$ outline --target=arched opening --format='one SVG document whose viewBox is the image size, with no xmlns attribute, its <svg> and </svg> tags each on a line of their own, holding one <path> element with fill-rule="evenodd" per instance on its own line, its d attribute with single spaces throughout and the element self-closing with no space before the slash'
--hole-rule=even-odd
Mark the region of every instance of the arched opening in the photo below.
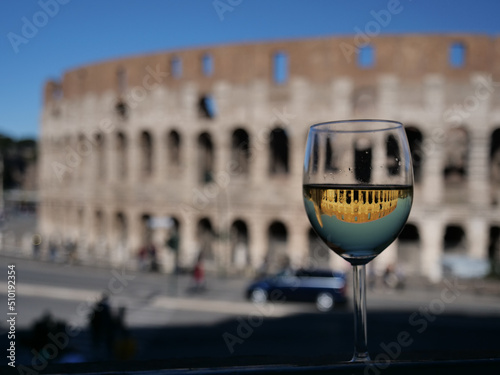
<svg viewBox="0 0 500 375">
<path fill-rule="evenodd" d="M 406 134 L 408 139 L 410 151 L 411 152 L 415 183 L 419 183 L 421 179 L 421 174 L 423 159 L 423 136 L 419 129 L 415 127 L 411 126 L 405 128 Z"/>
<path fill-rule="evenodd" d="M 418 275 L 420 272 L 420 235 L 417 227 L 413 224 L 407 223 L 404 227 L 398 238 L 398 266 L 405 274 L 412 275 Z"/>
<path fill-rule="evenodd" d="M 500 226 L 491 226 L 490 229 L 490 235 L 488 253 L 488 257 L 490 262 L 491 268 L 491 274 L 495 276 L 500 276 Z"/>
<path fill-rule="evenodd" d="M 213 177 L 214 172 L 213 168 L 214 164 L 214 149 L 211 138 L 210 134 L 203 132 L 198 138 L 198 161 L 199 181 L 203 184 L 207 184 L 213 181 Z"/>
<path fill-rule="evenodd" d="M 117 167 L 117 174 L 119 180 L 125 180 L 127 176 L 127 140 L 125 134 L 119 132 L 116 137 L 116 145 Z"/>
<path fill-rule="evenodd" d="M 387 137 L 386 142 L 387 167 L 387 171 L 390 176 L 394 176 L 399 175 L 400 171 L 400 163 L 401 158 L 400 153 L 400 147 L 395 137 L 392 134 Z"/>
<path fill-rule="evenodd" d="M 326 137 L 325 159 L 325 172 L 334 172 L 338 170 L 336 163 L 335 152 L 330 137 Z M 318 157 L 318 155 L 315 155 L 316 160 Z M 316 134 L 315 134 L 315 138 L 318 135 Z M 317 142 L 316 138 L 315 142 Z"/>
<path fill-rule="evenodd" d="M 123 264 L 127 261 L 127 235 L 128 231 L 126 217 L 122 212 L 117 212 L 114 219 L 114 229 L 116 242 L 114 247 L 112 253 L 114 260 Z"/>
<path fill-rule="evenodd" d="M 140 141 L 141 163 L 141 175 L 144 177 L 150 177 L 153 172 L 153 152 L 152 137 L 149 132 L 143 131 L 141 134 Z"/>
<path fill-rule="evenodd" d="M 215 238 L 215 232 L 212 226 L 210 219 L 204 218 L 198 221 L 197 230 L 196 236 L 198 244 L 198 259 L 202 259 L 205 261 L 212 262 L 215 260 L 215 256 L 213 246 L 213 242 Z"/>
<path fill-rule="evenodd" d="M 443 172 L 445 180 L 445 184 L 450 185 L 459 185 L 465 182 L 467 171 L 468 143 L 468 135 L 466 130 L 460 127 L 460 128 L 449 129 L 446 135 L 445 152 L 445 164 Z"/>
<path fill-rule="evenodd" d="M 127 119 L 128 115 L 128 110 L 129 112 L 128 106 L 124 100 L 123 99 L 119 99 L 116 104 L 115 106 L 115 110 L 119 118 L 123 120 Z"/>
<path fill-rule="evenodd" d="M 181 78 L 182 76 L 183 69 L 182 68 L 182 62 L 181 58 L 177 57 L 173 57 L 170 61 L 170 70 L 171 76 L 177 79 Z"/>
<path fill-rule="evenodd" d="M 94 218 L 94 225 L 95 241 L 94 246 L 95 244 L 95 255 L 100 258 L 106 255 L 106 232 L 104 214 L 100 209 L 95 211 Z"/>
<path fill-rule="evenodd" d="M 490 147 L 490 179 L 491 185 L 492 197 L 491 201 L 493 205 L 498 205 L 500 202 L 500 128 L 493 131 L 491 138 Z"/>
<path fill-rule="evenodd" d="M 457 225 L 448 225 L 445 230 L 444 243 L 444 252 L 450 254 L 466 254 L 466 240 L 465 233 L 462 227 Z"/>
<path fill-rule="evenodd" d="M 329 268 L 330 262 L 331 251 L 323 242 L 311 227 L 308 232 L 308 242 L 309 248 L 308 255 L 308 259 L 305 266 L 312 268 Z"/>
<path fill-rule="evenodd" d="M 232 135 L 231 159 L 234 164 L 235 162 L 235 168 L 232 168 L 236 171 L 241 175 L 247 175 L 249 171 L 250 148 L 249 139 L 248 133 L 243 129 L 239 128 L 234 131 Z"/>
<path fill-rule="evenodd" d="M 209 53 L 205 53 L 202 57 L 202 71 L 203 75 L 208 77 L 209 76 L 213 75 L 214 69 L 213 56 Z"/>
<path fill-rule="evenodd" d="M 97 179 L 101 181 L 105 179 L 107 171 L 106 170 L 106 162 L 105 151 L 106 147 L 104 135 L 99 133 L 95 136 L 96 148 L 96 163 Z"/>
<path fill-rule="evenodd" d="M 369 183 L 371 179 L 372 167 L 372 145 L 369 139 L 365 138 L 358 138 L 355 143 L 354 162 L 355 167 L 354 174 L 356 179 L 361 182 L 365 183 Z"/>
<path fill-rule="evenodd" d="M 449 54 L 449 63 L 451 67 L 456 68 L 461 68 L 465 66 L 466 62 L 466 48 L 463 42 L 455 42 L 450 45 Z"/>
<path fill-rule="evenodd" d="M 117 243 L 119 247 L 125 247 L 127 243 L 127 233 L 128 233 L 126 217 L 125 216 L 122 212 L 117 212 L 115 218 L 115 231 L 116 235 Z"/>
<path fill-rule="evenodd" d="M 289 71 L 289 60 L 288 56 L 285 52 L 281 51 L 275 53 L 273 57 L 273 79 L 276 84 L 284 84 L 288 81 Z"/>
<path fill-rule="evenodd" d="M 213 96 L 211 95 L 205 95 L 201 96 L 198 102 L 198 112 L 200 117 L 202 118 L 211 119 L 215 118 L 217 111 L 215 100 Z"/>
<path fill-rule="evenodd" d="M 281 128 L 276 128 L 271 131 L 270 138 L 270 171 L 271 175 L 277 175 L 288 174 L 289 170 L 289 150 L 288 137 L 285 130 Z"/>
<path fill-rule="evenodd" d="M 275 221 L 269 226 L 268 233 L 268 249 L 265 261 L 265 265 L 264 268 L 266 273 L 275 273 L 289 266 L 290 264 L 290 260 L 287 251 L 287 230 L 285 225 L 279 221 Z"/>
<path fill-rule="evenodd" d="M 153 232 L 151 227 L 150 224 L 151 215 L 149 213 L 145 213 L 141 215 L 140 220 L 140 229 L 141 247 L 147 245 L 151 243 L 153 239 Z"/>
<path fill-rule="evenodd" d="M 242 220 L 235 220 L 231 226 L 230 232 L 231 254 L 231 263 L 233 267 L 240 270 L 246 268 L 250 263 L 250 257 L 248 243 L 248 231 L 246 223 Z"/>
<path fill-rule="evenodd" d="M 167 138 L 167 158 L 168 156 L 167 165 L 171 168 L 176 169 L 181 166 L 181 136 L 177 131 L 173 130 L 168 133 Z"/>
<path fill-rule="evenodd" d="M 174 253 L 174 272 L 178 274 L 180 267 L 180 260 L 181 238 L 181 225 L 179 220 L 175 217 L 170 217 L 171 221 L 171 226 L 167 230 L 166 245 L 170 251 Z"/>
<path fill-rule="evenodd" d="M 358 50 L 358 57 L 357 62 L 359 67 L 362 68 L 366 69 L 371 68 L 375 65 L 375 48 L 371 45 L 364 45 L 366 46 L 359 47 Z"/>
</svg>

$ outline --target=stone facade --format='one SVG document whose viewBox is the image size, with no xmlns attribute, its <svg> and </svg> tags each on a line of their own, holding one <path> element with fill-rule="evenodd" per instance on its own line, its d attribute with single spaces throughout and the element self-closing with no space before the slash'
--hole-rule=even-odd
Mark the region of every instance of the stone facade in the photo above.
<svg viewBox="0 0 500 375">
<path fill-rule="evenodd" d="M 415 163 L 416 184 L 413 211 L 401 238 L 373 262 L 381 270 L 391 263 L 402 265 L 407 272 L 439 280 L 443 275 L 442 256 L 451 253 L 484 260 L 498 257 L 500 218 L 500 85 L 500 39 L 474 35 L 376 36 L 359 49 L 356 36 L 207 47 L 132 57 L 83 66 L 65 73 L 60 81 L 50 81 L 45 86 L 40 145 L 40 190 L 39 231 L 44 239 L 77 241 L 76 256 L 82 261 L 134 266 L 140 246 L 151 241 L 156 245 L 162 269 L 170 272 L 177 261 L 181 267 L 190 267 L 202 251 L 209 269 L 227 272 L 258 269 L 265 263 L 273 268 L 287 259 L 294 265 L 327 265 L 338 268 L 347 266 L 344 261 L 324 249 L 313 236 L 303 208 L 301 182 L 304 147 L 309 125 L 318 122 L 351 118 L 388 118 L 405 123 Z M 177 231 L 180 241 L 178 254 L 164 243 Z"/>
</svg>

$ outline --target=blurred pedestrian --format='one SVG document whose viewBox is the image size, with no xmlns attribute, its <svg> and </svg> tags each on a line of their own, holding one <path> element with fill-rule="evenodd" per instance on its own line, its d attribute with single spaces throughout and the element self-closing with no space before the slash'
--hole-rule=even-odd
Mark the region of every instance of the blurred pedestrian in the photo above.
<svg viewBox="0 0 500 375">
<path fill-rule="evenodd" d="M 203 264 L 203 259 L 201 255 L 200 255 L 193 269 L 192 276 L 193 276 L 194 286 L 193 288 L 195 292 L 198 292 L 204 290 L 206 285 L 205 284 L 205 274 Z"/>
<path fill-rule="evenodd" d="M 109 298 L 107 293 L 103 293 L 102 297 L 95 305 L 89 317 L 93 348 L 96 353 L 100 353 L 103 346 L 109 357 L 112 353 L 114 336 L 114 324 L 109 303 Z"/>
</svg>

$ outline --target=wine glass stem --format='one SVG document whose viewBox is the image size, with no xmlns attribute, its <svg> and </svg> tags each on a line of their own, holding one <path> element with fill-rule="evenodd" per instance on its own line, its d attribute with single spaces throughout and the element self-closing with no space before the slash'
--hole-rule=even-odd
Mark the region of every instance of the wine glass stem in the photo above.
<svg viewBox="0 0 500 375">
<path fill-rule="evenodd" d="M 361 362 L 370 361 L 370 359 L 367 348 L 367 333 L 366 310 L 366 276 L 365 265 L 353 265 L 353 280 L 354 302 L 354 322 L 355 342 L 354 355 L 350 362 Z"/>
</svg>

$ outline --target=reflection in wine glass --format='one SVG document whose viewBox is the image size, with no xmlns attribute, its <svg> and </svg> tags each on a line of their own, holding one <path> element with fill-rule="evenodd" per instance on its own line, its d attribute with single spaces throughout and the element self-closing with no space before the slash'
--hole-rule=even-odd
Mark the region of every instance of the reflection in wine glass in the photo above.
<svg viewBox="0 0 500 375">
<path fill-rule="evenodd" d="M 328 247 L 353 265 L 354 312 L 355 330 L 355 347 L 352 362 L 370 361 L 367 348 L 365 280 L 366 276 L 365 265 L 377 256 L 395 240 L 405 224 L 411 210 L 413 195 L 413 175 L 411 157 L 405 131 L 401 123 L 383 120 L 352 120 L 325 123 L 314 125 L 310 128 L 304 161 L 303 194 L 306 213 L 314 230 Z"/>
</svg>

